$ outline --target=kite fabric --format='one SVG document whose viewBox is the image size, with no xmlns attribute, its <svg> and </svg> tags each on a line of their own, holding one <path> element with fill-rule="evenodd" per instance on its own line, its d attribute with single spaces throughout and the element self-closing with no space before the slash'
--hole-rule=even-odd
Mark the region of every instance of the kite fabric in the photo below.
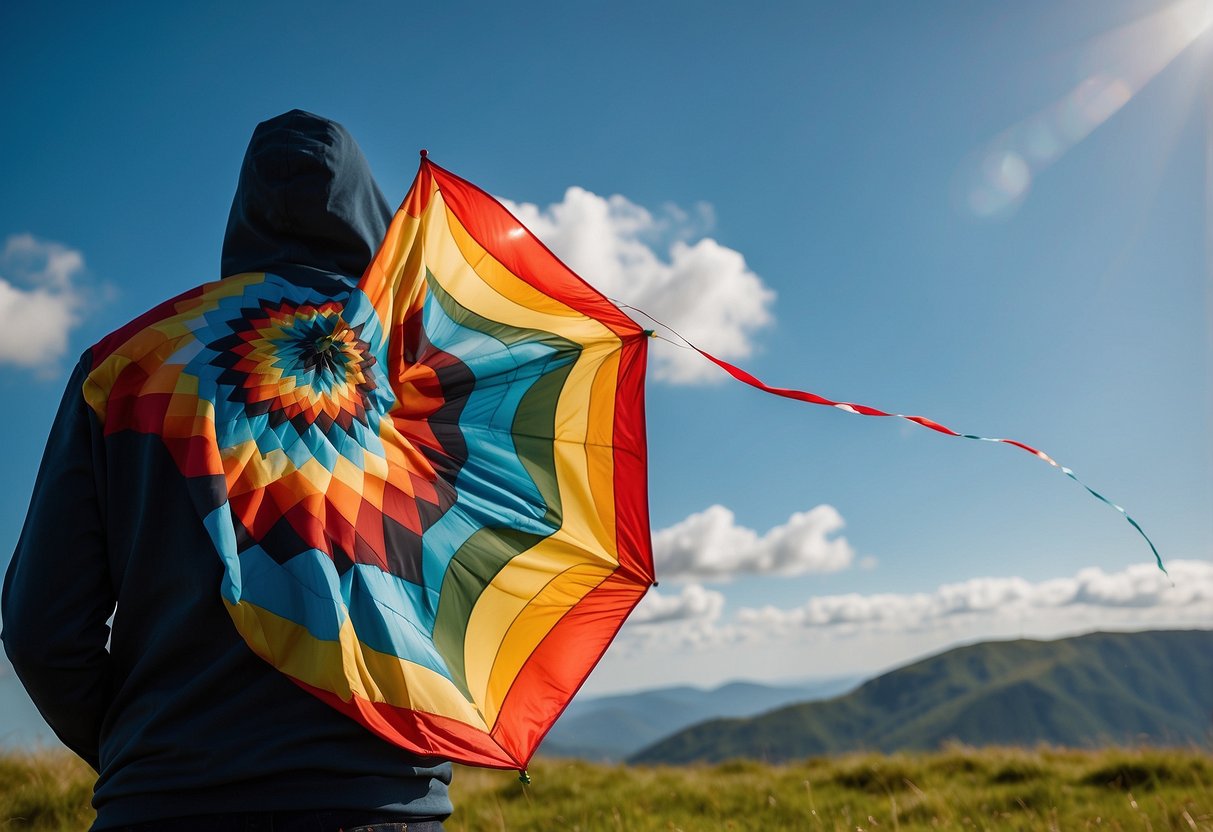
<svg viewBox="0 0 1213 832">
<path fill-rule="evenodd" d="M 110 336 L 95 349 L 84 397 L 109 433 L 133 431 L 160 436 L 184 478 L 223 566 L 222 597 L 239 633 L 255 652 L 299 685 L 392 743 L 415 752 L 480 766 L 522 769 L 654 579 L 647 502 L 643 385 L 648 333 L 568 269 L 488 194 L 430 162 L 424 155 L 417 177 L 358 287 L 337 294 L 260 272 L 230 276 L 180 295 Z"/>
</svg>

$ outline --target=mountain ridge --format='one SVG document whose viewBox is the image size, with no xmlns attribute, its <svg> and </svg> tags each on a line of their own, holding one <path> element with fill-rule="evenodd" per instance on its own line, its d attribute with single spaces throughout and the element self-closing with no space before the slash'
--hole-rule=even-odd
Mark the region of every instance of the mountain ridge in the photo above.
<svg viewBox="0 0 1213 832">
<path fill-rule="evenodd" d="M 680 685 L 574 700 L 541 745 L 540 753 L 552 757 L 573 757 L 601 762 L 618 761 L 667 735 L 693 724 L 716 717 L 749 716 L 793 703 L 826 698 L 854 687 L 865 677 L 841 676 L 791 684 L 768 684 L 737 679 L 711 688 Z"/>
<path fill-rule="evenodd" d="M 860 750 L 886 751 L 935 749 L 953 740 L 970 745 L 1032 745 L 1042 743 L 1076 747 L 1134 744 L 1209 746 L 1213 693 L 1213 630 L 1177 630 L 1130 633 L 1094 633 L 1051 641 L 1020 640 L 981 643 L 952 649 L 887 672 L 834 699 L 790 705 L 755 717 L 709 720 L 671 735 L 634 754 L 630 761 L 673 764 L 753 758 L 775 761 Z"/>
</svg>

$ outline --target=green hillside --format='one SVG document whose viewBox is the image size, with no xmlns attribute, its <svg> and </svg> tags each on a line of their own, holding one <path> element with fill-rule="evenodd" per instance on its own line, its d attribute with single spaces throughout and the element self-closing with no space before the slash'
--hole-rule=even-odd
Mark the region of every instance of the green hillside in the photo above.
<svg viewBox="0 0 1213 832">
<path fill-rule="evenodd" d="M 660 688 L 632 693 L 575 699 L 545 739 L 539 753 L 546 756 L 575 758 L 597 761 L 617 761 L 622 760 L 675 731 L 709 719 L 731 717 L 748 717 L 791 704 L 830 698 L 855 687 L 860 679 L 856 677 L 838 677 L 807 682 L 798 686 L 776 686 L 747 682 L 732 682 L 710 689 L 683 686 Z"/>
<path fill-rule="evenodd" d="M 1026 830 L 1153 830 L 1157 832 L 1213 832 L 1213 757 L 1196 751 L 1096 751 L 951 748 L 942 752 L 888 755 L 850 755 L 774 765 L 745 761 L 712 766 L 656 767 L 594 764 L 567 760 L 538 760 L 531 769 L 533 784 L 524 787 L 513 773 L 457 767 L 452 786 L 455 813 L 445 826 L 451 832 L 655 832 L 714 830 L 777 832 L 932 832 L 936 830 L 985 830 L 989 832 L 1022 832 Z M 17 832 L 81 832 L 94 818 L 88 803 L 94 776 L 84 763 L 65 753 L 33 755 L 0 755 L 0 827 Z"/>
<path fill-rule="evenodd" d="M 752 718 L 712 720 L 678 732 L 633 756 L 635 762 L 679 763 L 746 758 L 780 761 L 861 750 L 930 750 L 952 741 L 974 746 L 1047 744 L 1078 748 L 1115 745 L 1210 746 L 1213 702 L 1213 631 L 1169 631 L 1137 633 L 1100 633 L 1049 642 L 1024 640 L 986 643 L 951 650 L 877 677 L 849 694 L 831 700 L 795 705 Z"/>
</svg>

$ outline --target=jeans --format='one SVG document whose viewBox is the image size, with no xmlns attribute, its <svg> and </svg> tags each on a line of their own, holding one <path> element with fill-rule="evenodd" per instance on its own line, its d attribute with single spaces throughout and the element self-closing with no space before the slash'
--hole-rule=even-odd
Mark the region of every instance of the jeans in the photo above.
<svg viewBox="0 0 1213 832">
<path fill-rule="evenodd" d="M 441 820 L 425 819 L 404 820 L 400 816 L 371 811 L 349 810 L 326 810 L 322 811 L 302 811 L 235 813 L 169 819 L 116 828 L 106 832 L 407 832 L 444 832 Z"/>
</svg>

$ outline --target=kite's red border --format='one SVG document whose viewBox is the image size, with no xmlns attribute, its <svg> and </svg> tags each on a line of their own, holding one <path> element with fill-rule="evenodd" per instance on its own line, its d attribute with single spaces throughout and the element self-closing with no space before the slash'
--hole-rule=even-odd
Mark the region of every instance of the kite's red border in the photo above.
<svg viewBox="0 0 1213 832">
<path fill-rule="evenodd" d="M 355 695 L 350 701 L 343 700 L 334 693 L 311 686 L 292 677 L 293 681 L 302 688 L 328 704 L 374 730 L 377 734 L 419 754 L 493 768 L 514 769 L 523 767 L 513 759 L 484 731 L 453 718 L 395 706 L 381 702 L 371 702 Z"/>
<path fill-rule="evenodd" d="M 423 158 L 418 175 L 419 184 L 425 176 L 432 176 L 447 204 L 477 242 L 512 273 L 537 289 L 576 310 L 604 324 L 620 337 L 643 334 L 643 329 L 611 303 L 566 265 L 540 241 L 496 199 L 475 185 Z M 514 236 L 518 228 L 523 228 L 526 233 Z"/>
<path fill-rule="evenodd" d="M 536 648 L 511 686 L 500 708 L 500 715 L 491 735 L 518 763 L 518 767 L 524 769 L 545 735 L 566 708 L 618 633 L 630 613 L 643 597 L 648 587 L 621 570 L 617 570 L 578 602 L 544 638 Z"/>
</svg>

